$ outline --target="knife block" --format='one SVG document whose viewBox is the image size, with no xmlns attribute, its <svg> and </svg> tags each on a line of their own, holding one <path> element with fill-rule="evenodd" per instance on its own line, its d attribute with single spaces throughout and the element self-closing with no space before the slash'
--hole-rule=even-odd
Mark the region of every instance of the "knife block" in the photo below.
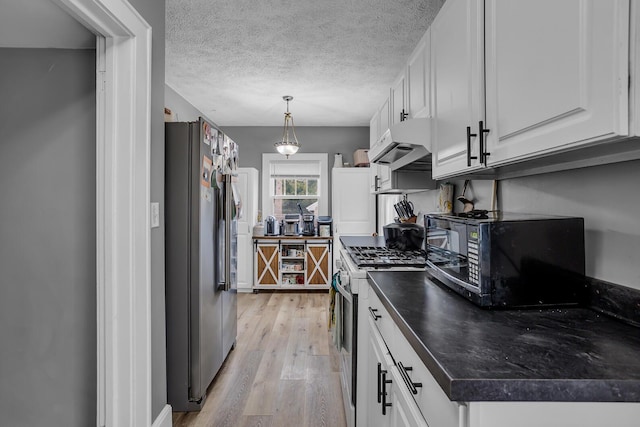
<svg viewBox="0 0 640 427">
<path fill-rule="evenodd" d="M 417 219 L 417 215 L 416 217 L 415 215 L 411 217 L 406 219 L 401 219 L 401 223 L 416 223 Z"/>
</svg>

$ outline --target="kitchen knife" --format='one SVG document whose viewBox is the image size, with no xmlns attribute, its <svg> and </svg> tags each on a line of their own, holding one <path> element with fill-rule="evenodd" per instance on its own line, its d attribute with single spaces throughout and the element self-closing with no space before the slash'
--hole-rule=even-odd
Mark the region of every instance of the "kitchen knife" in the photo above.
<svg viewBox="0 0 640 427">
<path fill-rule="evenodd" d="M 402 212 L 402 219 L 406 219 L 410 217 L 407 216 L 407 211 L 404 207 L 404 206 L 401 201 L 399 204 L 398 202 L 398 207 L 400 208 L 400 212 Z"/>
<path fill-rule="evenodd" d="M 406 200 L 402 200 L 401 202 L 403 206 L 403 210 L 405 211 L 407 215 L 406 218 L 409 218 L 413 216 L 413 213 L 411 208 L 409 204 Z"/>
<path fill-rule="evenodd" d="M 394 208 L 396 212 L 400 218 L 403 218 L 403 216 L 400 209 L 399 210 L 398 204 L 394 204 Z"/>
</svg>

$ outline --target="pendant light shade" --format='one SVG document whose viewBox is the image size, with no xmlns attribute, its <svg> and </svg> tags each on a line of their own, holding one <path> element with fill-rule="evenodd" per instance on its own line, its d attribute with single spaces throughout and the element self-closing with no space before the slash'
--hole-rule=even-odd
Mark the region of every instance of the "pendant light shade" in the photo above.
<svg viewBox="0 0 640 427">
<path fill-rule="evenodd" d="M 287 110 L 284 114 L 284 123 L 283 136 L 281 141 L 275 143 L 274 145 L 279 153 L 286 156 L 287 158 L 297 152 L 300 146 L 297 139 L 295 132 L 292 115 L 289 111 L 289 102 L 294 98 L 291 96 L 283 96 L 283 100 L 285 100 L 287 104 Z M 291 131 L 293 137 L 292 139 L 289 133 Z"/>
</svg>

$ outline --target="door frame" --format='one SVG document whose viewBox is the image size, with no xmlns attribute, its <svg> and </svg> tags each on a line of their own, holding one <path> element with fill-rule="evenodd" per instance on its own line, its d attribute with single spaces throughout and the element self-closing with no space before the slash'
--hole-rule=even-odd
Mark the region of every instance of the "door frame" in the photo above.
<svg viewBox="0 0 640 427">
<path fill-rule="evenodd" d="M 97 101 L 96 130 L 96 149 L 97 314 L 97 426 L 151 426 L 151 336 L 150 213 L 150 141 L 151 27 L 126 0 L 53 0 L 97 36 L 96 96 Z"/>
</svg>

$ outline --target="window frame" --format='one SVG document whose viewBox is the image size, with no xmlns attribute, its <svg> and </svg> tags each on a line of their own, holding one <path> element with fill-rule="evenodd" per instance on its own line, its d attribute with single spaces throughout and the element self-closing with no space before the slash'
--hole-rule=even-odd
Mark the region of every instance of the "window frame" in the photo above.
<svg viewBox="0 0 640 427">
<path fill-rule="evenodd" d="M 319 208 L 315 215 L 324 216 L 328 215 L 329 209 L 329 201 L 328 190 L 329 186 L 328 165 L 328 153 L 312 153 L 296 154 L 287 159 L 280 154 L 274 153 L 263 153 L 262 158 L 262 210 L 264 218 L 274 214 L 273 209 L 272 196 L 274 193 L 273 183 L 275 182 L 271 179 L 271 165 L 274 163 L 318 162 L 319 166 L 318 190 Z"/>
</svg>

